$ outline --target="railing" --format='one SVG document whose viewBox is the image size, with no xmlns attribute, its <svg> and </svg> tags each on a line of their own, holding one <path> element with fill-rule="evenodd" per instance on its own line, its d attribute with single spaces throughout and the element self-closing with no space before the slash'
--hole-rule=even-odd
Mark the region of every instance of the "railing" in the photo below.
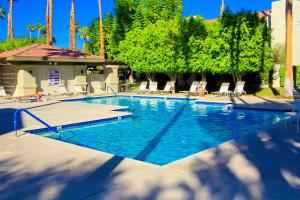
<svg viewBox="0 0 300 200">
<path fill-rule="evenodd" d="M 46 127 L 56 133 L 58 133 L 58 130 L 48 124 L 30 112 L 26 109 L 18 109 L 14 114 L 14 129 L 17 137 L 18 135 L 17 136 L 18 126 L 18 118 L 17 118 L 19 113 L 24 112 L 30 116 L 34 119 L 46 126 Z"/>
<path fill-rule="evenodd" d="M 108 88 L 113 92 L 116 97 L 117 95 L 117 94 L 112 88 L 110 85 L 107 85 L 107 89 Z"/>
</svg>

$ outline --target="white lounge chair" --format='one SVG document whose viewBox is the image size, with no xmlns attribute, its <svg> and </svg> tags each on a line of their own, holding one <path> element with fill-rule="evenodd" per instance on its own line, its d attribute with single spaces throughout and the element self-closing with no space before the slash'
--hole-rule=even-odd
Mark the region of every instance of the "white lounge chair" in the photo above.
<svg viewBox="0 0 300 200">
<path fill-rule="evenodd" d="M 168 81 L 166 84 L 165 88 L 163 89 L 165 90 L 158 91 L 162 94 L 168 94 L 173 92 L 174 90 L 174 88 L 175 82 L 171 81 Z"/>
<path fill-rule="evenodd" d="M 140 83 L 140 87 L 139 88 L 138 93 L 144 93 L 148 91 L 147 86 L 148 82 L 147 84 L 147 81 L 144 81 Z"/>
<path fill-rule="evenodd" d="M 206 89 L 207 83 L 206 81 L 205 81 L 200 81 L 202 82 L 202 86 L 204 90 L 204 95 L 209 93 L 208 92 Z"/>
<path fill-rule="evenodd" d="M 229 90 L 230 83 L 222 83 L 222 84 L 219 91 L 213 92 L 210 94 L 218 94 L 222 96 L 223 95 L 228 95 L 229 93 L 228 88 Z"/>
<path fill-rule="evenodd" d="M 5 87 L 0 86 L 0 97 L 7 97 L 7 94 L 4 88 Z"/>
<path fill-rule="evenodd" d="M 84 88 L 81 86 L 75 86 L 76 95 L 77 94 L 87 94 L 88 92 L 82 89 Z"/>
<path fill-rule="evenodd" d="M 191 95 L 196 94 L 197 94 L 198 86 L 200 82 L 198 81 L 193 81 L 192 85 L 191 86 L 189 91 L 179 91 L 179 93 L 186 93 Z"/>
<path fill-rule="evenodd" d="M 158 92 L 157 87 L 158 87 L 158 83 L 156 82 L 151 82 L 149 86 L 149 93 L 157 93 Z"/>
<path fill-rule="evenodd" d="M 300 100 L 294 100 L 294 107 L 292 111 L 293 112 L 286 112 L 285 115 L 285 130 L 287 127 L 287 122 L 294 118 L 296 118 L 296 125 L 297 133 L 299 132 L 299 128 L 300 116 Z"/>
<path fill-rule="evenodd" d="M 62 95 L 66 95 L 70 96 L 73 95 L 73 92 L 68 92 L 65 86 L 59 86 L 59 94 Z"/>
<path fill-rule="evenodd" d="M 228 95 L 229 93 L 229 95 L 238 96 L 246 95 L 246 92 L 244 90 L 245 82 L 243 81 L 238 81 L 234 90 L 235 91 L 229 91 Z"/>
</svg>

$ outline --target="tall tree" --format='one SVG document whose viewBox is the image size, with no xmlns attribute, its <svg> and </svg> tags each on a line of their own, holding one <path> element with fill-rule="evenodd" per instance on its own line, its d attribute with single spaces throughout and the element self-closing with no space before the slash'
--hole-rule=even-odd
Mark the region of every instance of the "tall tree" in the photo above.
<svg viewBox="0 0 300 200">
<path fill-rule="evenodd" d="M 38 38 L 40 38 L 41 34 L 43 35 L 44 34 L 46 30 L 46 26 L 45 26 L 40 23 L 36 25 L 36 29 L 38 32 Z"/>
<path fill-rule="evenodd" d="M 8 0 L 9 4 L 8 22 L 8 31 L 7 29 L 8 33 L 7 38 L 11 40 L 15 39 L 14 38 L 13 20 L 13 2 L 17 2 L 17 0 Z"/>
<path fill-rule="evenodd" d="M 6 17 L 6 9 L 5 8 L 0 6 L 0 19 L 5 19 Z"/>
<path fill-rule="evenodd" d="M 32 39 L 32 33 L 36 30 L 36 26 L 31 23 L 29 23 L 26 28 L 29 32 L 30 39 L 31 37 Z"/>
<path fill-rule="evenodd" d="M 220 17 L 224 17 L 223 16 L 225 9 L 225 4 L 224 0 L 222 0 L 222 1 L 220 9 Z"/>
<path fill-rule="evenodd" d="M 51 45 L 52 47 L 53 39 L 53 22 L 52 24 L 53 18 L 53 0 L 47 0 L 46 13 L 46 44 Z"/>
<path fill-rule="evenodd" d="M 102 13 L 102 7 L 101 0 L 98 0 L 99 13 L 99 17 L 100 33 L 100 49 L 99 54 L 101 57 L 105 57 L 105 40 L 103 24 Z"/>
<path fill-rule="evenodd" d="M 83 45 L 82 52 L 86 53 L 86 44 L 89 39 L 89 27 L 81 27 L 78 29 L 79 35 L 79 36 L 82 40 L 83 38 Z"/>
<path fill-rule="evenodd" d="M 70 33 L 69 40 L 70 38 L 69 45 L 69 49 L 75 51 L 76 49 L 76 24 L 75 15 L 74 0 L 71 0 L 71 4 L 70 19 L 70 23 L 69 30 L 70 28 Z"/>
<path fill-rule="evenodd" d="M 284 96 L 288 97 L 292 97 L 293 95 L 294 84 L 293 77 L 293 68 L 292 49 L 292 45 L 293 33 L 292 35 L 293 29 L 293 0 L 287 0 L 286 5 L 287 6 L 286 13 L 286 64 L 285 75 L 284 92 Z"/>
</svg>

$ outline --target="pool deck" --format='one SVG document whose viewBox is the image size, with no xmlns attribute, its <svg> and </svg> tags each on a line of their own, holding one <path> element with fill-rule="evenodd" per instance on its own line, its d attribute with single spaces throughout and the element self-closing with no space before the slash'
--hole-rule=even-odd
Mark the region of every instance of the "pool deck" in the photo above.
<svg viewBox="0 0 300 200">
<path fill-rule="evenodd" d="M 282 122 L 263 132 L 254 130 L 254 134 L 250 137 L 231 141 L 214 148 L 198 153 L 189 157 L 161 167 L 153 165 L 58 141 L 31 134 L 26 134 L 16 138 L 11 126 L 12 115 L 15 110 L 22 107 L 30 108 L 32 112 L 53 125 L 57 125 L 111 117 L 129 113 L 114 111 L 118 106 L 90 105 L 79 103 L 51 101 L 42 103 L 21 104 L 0 99 L 0 199 L 113 199 L 165 199 L 172 200 L 199 199 L 210 200 L 247 199 L 263 200 L 300 199 L 300 133 L 296 133 L 295 128 L 289 127 L 286 131 Z M 290 109 L 292 100 L 281 100 L 263 99 L 255 97 L 243 97 L 232 100 L 227 97 L 213 98 L 205 97 L 212 101 L 230 101 L 237 105 L 264 108 L 271 108 Z M 39 127 L 30 119 L 22 116 L 23 126 L 28 129 Z M 3 124 L 7 124 L 5 129 Z"/>
</svg>

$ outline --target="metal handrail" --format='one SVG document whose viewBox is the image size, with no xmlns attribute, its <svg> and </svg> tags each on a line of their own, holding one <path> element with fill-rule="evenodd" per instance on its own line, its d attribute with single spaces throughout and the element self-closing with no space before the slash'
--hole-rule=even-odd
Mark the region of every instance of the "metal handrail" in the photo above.
<svg viewBox="0 0 300 200">
<path fill-rule="evenodd" d="M 107 85 L 107 89 L 108 88 L 113 92 L 116 97 L 117 95 L 117 94 L 110 85 Z"/>
<path fill-rule="evenodd" d="M 58 133 L 58 130 L 48 124 L 42 120 L 32 113 L 28 111 L 29 110 L 22 108 L 24 109 L 18 109 L 14 114 L 14 129 L 17 137 L 18 126 L 17 124 L 18 120 L 17 118 L 19 113 L 24 112 L 30 116 L 34 119 L 46 126 L 46 127 L 56 133 Z"/>
</svg>

